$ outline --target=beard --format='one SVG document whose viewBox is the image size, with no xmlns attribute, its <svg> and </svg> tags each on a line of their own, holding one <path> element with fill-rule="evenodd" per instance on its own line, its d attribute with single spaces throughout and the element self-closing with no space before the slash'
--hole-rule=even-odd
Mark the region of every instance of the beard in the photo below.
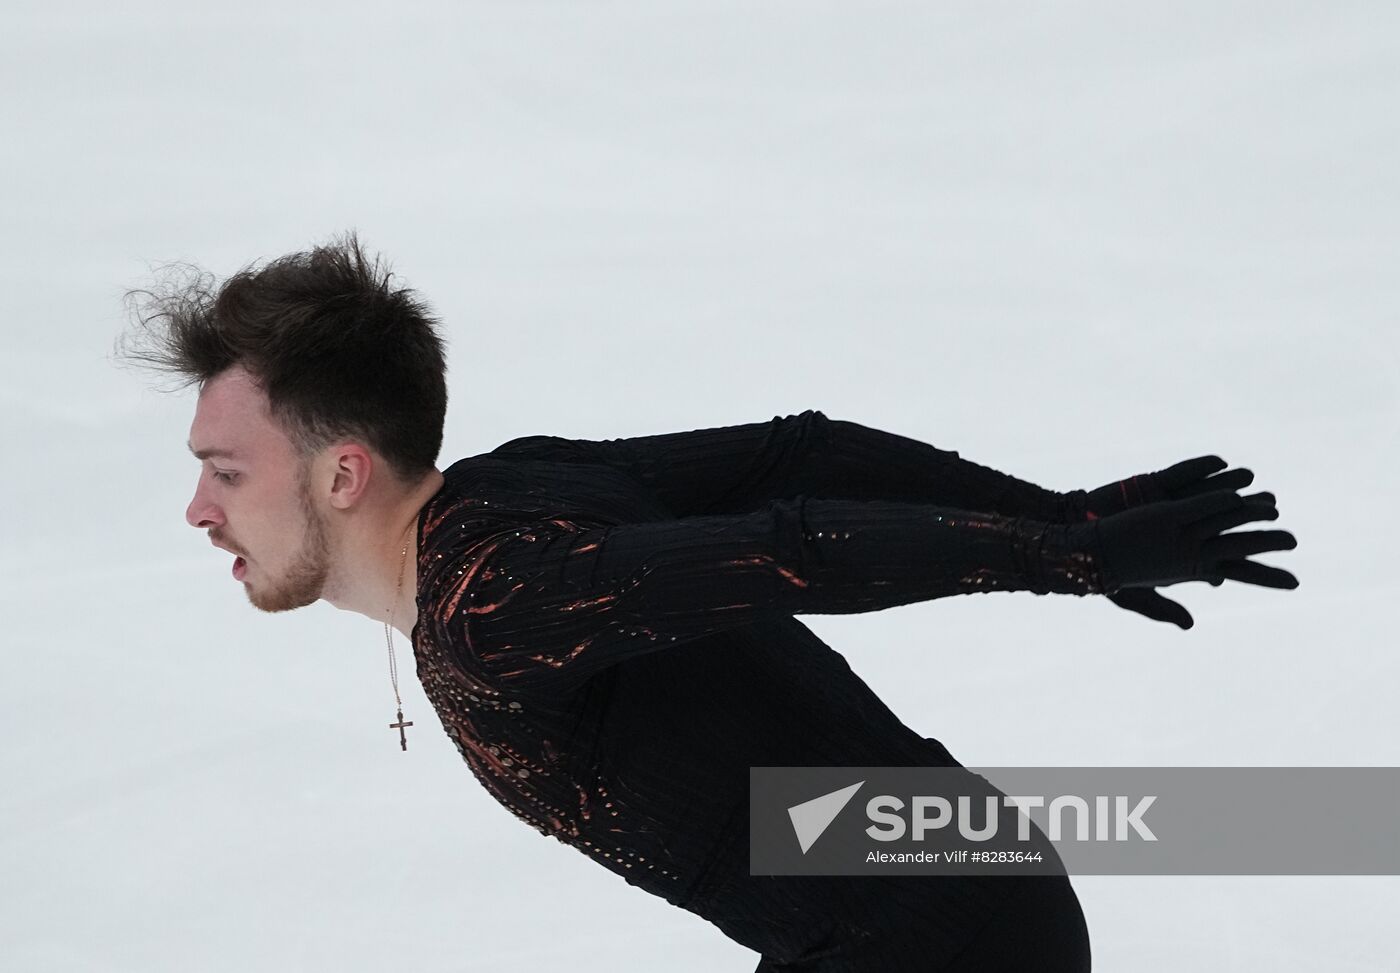
<svg viewBox="0 0 1400 973">
<path fill-rule="evenodd" d="M 280 577 L 270 578 L 257 587 L 245 579 L 245 592 L 251 604 L 260 610 L 271 613 L 289 611 L 312 604 L 322 597 L 330 567 L 330 549 L 328 533 L 324 522 L 312 501 L 309 480 L 304 475 L 298 479 L 304 519 L 303 541 L 291 564 Z"/>
</svg>

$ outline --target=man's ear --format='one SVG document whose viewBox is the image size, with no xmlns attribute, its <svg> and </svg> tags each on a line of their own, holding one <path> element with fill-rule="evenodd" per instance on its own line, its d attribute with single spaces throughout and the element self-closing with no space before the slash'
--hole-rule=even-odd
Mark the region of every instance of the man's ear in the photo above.
<svg viewBox="0 0 1400 973">
<path fill-rule="evenodd" d="M 365 447 L 356 443 L 347 443 L 334 446 L 329 454 L 333 463 L 333 477 L 329 499 L 332 505 L 339 509 L 348 509 L 360 500 L 367 490 L 372 474 L 385 472 L 377 468 L 376 460 Z"/>
</svg>

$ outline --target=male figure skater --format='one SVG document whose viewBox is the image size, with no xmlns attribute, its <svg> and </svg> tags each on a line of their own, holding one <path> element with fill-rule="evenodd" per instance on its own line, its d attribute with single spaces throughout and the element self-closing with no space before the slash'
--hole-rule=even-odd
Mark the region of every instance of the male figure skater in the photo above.
<svg viewBox="0 0 1400 973">
<path fill-rule="evenodd" d="M 797 615 L 863 612 L 958 594 L 1022 591 L 1105 597 L 1124 608 L 1189 629 L 1190 613 L 1155 589 L 1194 580 L 1296 588 L 1294 576 L 1248 557 L 1297 546 L 1288 531 L 1222 532 L 1278 516 L 1272 494 L 1238 495 L 1254 476 L 1207 455 L 1090 490 L 1055 493 L 921 442 L 810 411 L 750 424 L 598 442 L 529 435 L 437 470 L 447 397 L 442 343 L 425 308 L 377 274 L 352 234 L 347 243 L 292 255 L 230 278 L 210 300 L 203 290 L 164 296 L 143 323 L 156 346 L 129 356 L 181 374 L 201 387 L 188 445 L 203 464 L 186 520 L 236 557 L 234 570 L 253 606 L 272 613 L 324 601 L 391 624 L 411 641 L 419 678 L 447 734 L 477 779 L 516 818 L 583 853 L 630 884 L 697 914 L 763 956 L 757 970 L 1089 970 L 1091 955 L 1082 910 L 1066 876 L 748 876 L 748 769 L 752 766 L 961 766 L 938 741 L 912 732 Z"/>
</svg>

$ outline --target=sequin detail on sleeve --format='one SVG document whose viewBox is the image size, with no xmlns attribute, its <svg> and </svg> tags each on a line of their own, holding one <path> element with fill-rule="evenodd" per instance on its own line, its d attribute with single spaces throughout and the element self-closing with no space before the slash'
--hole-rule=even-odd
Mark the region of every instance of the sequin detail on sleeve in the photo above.
<svg viewBox="0 0 1400 973">
<path fill-rule="evenodd" d="M 566 689 L 607 667 L 686 639 L 782 616 L 867 612 L 946 596 L 1000 590 L 1087 594 L 1102 591 L 1091 556 L 1064 549 L 1064 527 L 1022 519 L 906 503 L 845 501 L 801 496 L 772 502 L 749 514 L 690 517 L 657 522 L 593 526 L 559 516 L 476 538 L 451 554 L 452 568 L 442 590 L 438 621 L 460 646 L 461 664 L 487 685 Z"/>
</svg>

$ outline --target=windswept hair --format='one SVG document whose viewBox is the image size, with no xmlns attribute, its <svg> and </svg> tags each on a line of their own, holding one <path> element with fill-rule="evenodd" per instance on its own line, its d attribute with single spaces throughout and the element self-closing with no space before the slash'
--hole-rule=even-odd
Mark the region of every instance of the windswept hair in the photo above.
<svg viewBox="0 0 1400 973">
<path fill-rule="evenodd" d="M 117 338 L 117 357 L 185 377 L 172 391 L 207 382 L 235 364 L 247 369 L 268 398 L 272 418 L 284 429 L 303 461 L 332 444 L 352 438 L 370 445 L 407 485 L 432 472 L 441 448 L 447 400 L 444 345 L 428 306 L 416 300 L 412 289 L 389 289 L 389 274 L 366 259 L 353 229 L 342 241 L 277 258 L 258 271 L 248 265 L 212 291 L 213 275 L 199 272 L 194 280 L 150 290 L 127 290 L 123 301 L 135 310 L 135 331 Z"/>
</svg>

